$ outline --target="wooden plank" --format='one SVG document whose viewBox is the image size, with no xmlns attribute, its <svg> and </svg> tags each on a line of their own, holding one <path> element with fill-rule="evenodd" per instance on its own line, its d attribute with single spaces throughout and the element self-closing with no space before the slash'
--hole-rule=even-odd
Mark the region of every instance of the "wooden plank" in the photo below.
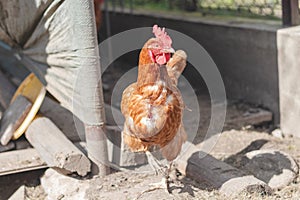
<svg viewBox="0 0 300 200">
<path fill-rule="evenodd" d="M 0 40 L 0 68 L 4 71 L 11 75 L 11 76 L 16 77 L 20 80 L 22 80 L 26 78 L 26 76 L 28 76 L 30 72 L 15 56 L 13 51 L 8 50 L 6 45 L 3 46 L 3 42 L 2 45 Z"/>
<path fill-rule="evenodd" d="M 14 141 L 15 145 L 15 149 L 19 150 L 23 149 L 32 148 L 32 147 L 28 141 L 27 142 L 26 138 L 19 138 L 18 140 Z"/>
<path fill-rule="evenodd" d="M 199 150 L 196 146 L 188 142 L 186 142 L 183 147 L 183 151 L 175 162 L 176 165 L 180 172 L 193 179 L 199 182 L 207 182 L 212 186 L 217 189 L 223 194 L 227 196 L 237 195 L 243 191 L 253 192 L 259 189 L 262 192 L 271 193 L 272 190 L 267 184 L 251 175 L 247 175 L 238 169 L 227 164 L 221 161 L 216 159 L 208 154 Z"/>
<path fill-rule="evenodd" d="M 249 112 L 245 113 L 241 116 L 238 116 L 234 118 L 227 120 L 226 119 L 226 123 L 233 124 L 252 125 L 258 125 L 264 122 L 271 122 L 273 118 L 273 116 L 272 112 L 264 110 L 259 108 L 260 109 L 255 110 L 255 112 L 253 113 Z"/>
<path fill-rule="evenodd" d="M 18 150 L 1 153 L 0 154 L 0 176 L 12 174 L 21 172 L 34 170 L 46 168 L 48 167 L 47 165 L 42 159 L 36 149 L 32 148 L 28 148 L 26 149 Z M 85 150 L 86 145 L 83 141 L 79 143 L 75 143 L 75 145 L 78 149 L 82 150 L 85 155 L 87 154 L 86 149 Z M 10 142 L 13 144 L 15 143 Z"/>
<path fill-rule="evenodd" d="M 84 141 L 85 141 L 85 136 L 84 132 L 83 123 L 75 116 L 68 110 L 60 105 L 59 103 L 52 99 L 46 96 L 42 105 L 40 109 L 41 114 L 51 120 L 66 136 L 67 138 L 73 142 Z M 78 127 L 76 127 L 74 119 L 75 121 L 76 119 L 77 126 Z"/>
<path fill-rule="evenodd" d="M 9 106 L 11 99 L 14 94 L 16 88 L 7 78 L 3 73 L 3 72 L 0 71 L 0 103 L 1 107 L 5 109 Z"/>
<path fill-rule="evenodd" d="M 65 174 L 66 173 L 73 173 L 75 172 L 81 176 L 85 176 L 91 169 L 91 164 L 89 159 L 80 151 L 74 146 L 72 142 L 68 140 L 66 136 L 58 129 L 54 123 L 45 117 L 41 117 L 33 121 L 27 130 L 25 134 L 26 137 L 31 144 L 38 152 L 43 160 L 51 167 L 56 167 L 63 170 Z"/>
<path fill-rule="evenodd" d="M 16 148 L 16 146 L 14 142 L 9 142 L 8 144 L 4 146 L 0 144 L 0 153 L 3 152 L 11 150 Z"/>
<path fill-rule="evenodd" d="M 291 7 L 291 25 L 299 25 L 300 23 L 299 7 L 299 0 L 290 0 L 291 2 L 290 1 L 291 5 L 290 5 Z"/>
<path fill-rule="evenodd" d="M 42 115 L 48 118 L 55 123 L 58 128 L 65 134 L 67 138 L 73 142 L 85 141 L 84 125 L 81 121 L 68 110 L 60 105 L 59 103 L 52 99 L 46 96 L 42 105 L 39 111 L 43 114 Z M 120 114 L 120 111 L 115 108 L 114 108 L 107 104 L 105 104 L 105 108 L 106 118 L 107 124 L 114 125 L 116 124 L 114 117 L 115 117 L 117 121 L 121 121 L 122 114 Z M 120 136 L 116 136 L 115 140 L 118 141 L 120 140 Z M 76 126 L 75 123 L 75 119 L 76 121 Z M 112 114 L 114 111 L 114 115 Z"/>
<path fill-rule="evenodd" d="M 33 170 L 45 168 L 47 167 L 46 163 L 40 159 L 40 157 L 38 153 L 35 149 L 31 148 L 30 149 L 18 150 L 6 152 L 0 154 L 0 176 L 16 173 Z"/>
<path fill-rule="evenodd" d="M 290 0 L 282 0 L 282 24 L 285 25 L 290 25 L 291 23 L 290 7 Z"/>
<path fill-rule="evenodd" d="M 9 106 L 4 113 L 2 118 L 1 119 L 0 128 L 0 132 L 1 144 L 4 145 L 8 144 L 8 143 L 11 139 L 13 135 L 13 134 L 22 123 L 29 112 L 32 106 L 32 103 L 25 97 L 21 95 L 19 95 L 12 104 L 9 105 Z"/>
</svg>

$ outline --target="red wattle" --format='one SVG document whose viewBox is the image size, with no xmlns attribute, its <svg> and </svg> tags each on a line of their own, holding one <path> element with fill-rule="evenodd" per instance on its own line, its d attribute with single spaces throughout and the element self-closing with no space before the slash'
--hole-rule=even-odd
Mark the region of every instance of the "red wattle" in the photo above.
<svg viewBox="0 0 300 200">
<path fill-rule="evenodd" d="M 170 53 L 163 53 L 157 54 L 155 55 L 150 49 L 149 52 L 148 52 L 152 62 L 158 63 L 158 64 L 162 65 L 166 64 L 169 60 L 171 56 Z"/>
<path fill-rule="evenodd" d="M 158 64 L 162 65 L 166 64 L 169 60 L 170 58 L 170 54 L 168 53 L 164 53 L 157 55 L 155 58 L 155 59 Z"/>
</svg>

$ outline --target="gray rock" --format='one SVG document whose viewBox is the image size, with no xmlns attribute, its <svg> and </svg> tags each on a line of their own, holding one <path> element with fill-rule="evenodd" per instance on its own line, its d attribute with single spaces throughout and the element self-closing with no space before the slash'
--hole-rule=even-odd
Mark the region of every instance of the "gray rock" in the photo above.
<svg viewBox="0 0 300 200">
<path fill-rule="evenodd" d="M 74 178 L 60 174 L 55 170 L 51 168 L 49 168 L 45 173 L 43 177 L 41 177 L 41 184 L 44 190 L 47 195 L 47 199 L 51 200 L 54 199 L 58 199 L 69 200 L 78 199 L 85 200 L 86 193 L 90 186 L 89 181 L 85 181 Z"/>
<path fill-rule="evenodd" d="M 244 158 L 245 163 L 242 169 L 249 172 L 259 179 L 265 182 L 273 189 L 281 189 L 288 185 L 295 180 L 299 171 L 298 165 L 291 156 L 284 152 L 277 150 L 255 150 L 257 151 L 252 151 L 246 154 Z"/>
<path fill-rule="evenodd" d="M 284 135 L 281 129 L 276 129 L 272 131 L 271 135 L 277 138 L 282 139 L 284 138 Z"/>
<path fill-rule="evenodd" d="M 8 200 L 25 200 L 25 186 L 23 185 L 19 187 L 11 196 Z"/>
</svg>

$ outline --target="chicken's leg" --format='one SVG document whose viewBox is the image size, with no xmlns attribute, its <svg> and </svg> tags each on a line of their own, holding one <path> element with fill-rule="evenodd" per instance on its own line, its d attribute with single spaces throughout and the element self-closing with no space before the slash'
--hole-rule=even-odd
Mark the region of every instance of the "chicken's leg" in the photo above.
<svg viewBox="0 0 300 200">
<path fill-rule="evenodd" d="M 162 181 L 157 183 L 150 184 L 152 187 L 142 192 L 139 196 L 139 197 L 145 193 L 153 191 L 159 189 L 163 189 L 167 191 L 167 193 L 170 193 L 169 186 L 169 174 L 171 170 L 172 163 L 171 161 L 168 167 L 161 164 L 159 160 L 158 160 L 148 151 L 146 151 L 146 153 L 149 165 L 155 170 L 156 174 L 160 174 L 163 175 Z"/>
<path fill-rule="evenodd" d="M 170 162 L 168 168 L 166 165 L 166 169 L 162 171 L 164 172 L 160 174 L 164 175 L 163 176 L 162 181 L 157 183 L 150 184 L 151 187 L 152 185 L 152 188 L 150 188 L 150 191 L 152 191 L 156 189 L 164 189 L 168 192 L 166 193 L 171 193 L 170 190 L 169 183 L 170 185 L 170 179 L 169 175 L 171 171 L 171 168 L 173 163 L 172 161 Z"/>
<path fill-rule="evenodd" d="M 148 162 L 152 169 L 155 171 L 156 175 L 161 174 L 164 176 L 166 176 L 166 169 L 164 165 L 152 155 L 152 153 L 148 151 L 146 151 L 146 154 Z"/>
</svg>

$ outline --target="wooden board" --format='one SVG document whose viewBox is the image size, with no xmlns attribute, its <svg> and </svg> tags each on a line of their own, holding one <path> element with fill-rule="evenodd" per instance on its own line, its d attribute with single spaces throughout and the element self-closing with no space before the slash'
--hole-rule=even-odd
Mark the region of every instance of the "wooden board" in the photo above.
<svg viewBox="0 0 300 200">
<path fill-rule="evenodd" d="M 0 68 L 4 71 L 8 73 L 12 76 L 16 77 L 20 80 L 22 80 L 30 73 L 28 69 L 18 60 L 12 51 L 7 51 L 0 43 Z"/>
<path fill-rule="evenodd" d="M 40 157 L 38 153 L 35 149 L 31 148 L 30 149 L 18 150 L 1 153 L 0 154 L 0 176 L 16 173 L 33 170 L 45 168 L 47 167 L 46 163 L 40 159 Z"/>
<path fill-rule="evenodd" d="M 11 99 L 13 96 L 16 88 L 7 78 L 0 69 L 0 103 L 1 107 L 5 109 L 9 106 Z"/>
<path fill-rule="evenodd" d="M 0 176 L 12 174 L 27 171 L 46 168 L 48 167 L 46 163 L 44 162 L 39 154 L 36 149 L 32 148 L 27 148 L 29 149 L 26 149 L 11 151 L 3 153 L 0 153 Z M 74 145 L 87 156 L 86 143 L 84 142 L 78 142 L 80 143 L 75 143 Z M 111 163 L 109 163 L 111 168 L 113 168 L 120 171 L 128 171 L 127 169 L 119 167 L 118 165 Z"/>
<path fill-rule="evenodd" d="M 34 120 L 26 131 L 25 135 L 27 139 L 31 144 L 38 152 L 43 160 L 51 167 L 55 167 L 61 169 L 66 173 L 72 173 L 76 172 L 78 175 L 85 176 L 91 169 L 91 164 L 89 159 L 80 151 L 76 148 L 72 142 L 68 140 L 66 136 L 60 131 L 52 121 L 45 117 L 41 117 Z"/>
<path fill-rule="evenodd" d="M 0 153 L 3 152 L 11 150 L 16 148 L 16 146 L 14 142 L 9 142 L 8 144 L 4 146 L 0 144 Z"/>
<path fill-rule="evenodd" d="M 254 113 L 249 112 L 245 113 L 241 116 L 238 116 L 232 119 L 226 120 L 226 123 L 231 124 L 251 125 L 258 125 L 265 122 L 271 122 L 273 118 L 273 116 L 272 112 L 258 108 L 259 109 L 256 109 Z"/>
<path fill-rule="evenodd" d="M 60 105 L 59 103 L 52 99 L 46 96 L 42 105 L 39 111 L 43 114 L 42 115 L 48 118 L 55 123 L 58 128 L 65 134 L 67 138 L 73 142 L 85 141 L 85 132 L 83 123 L 75 116 L 68 110 Z M 116 109 L 107 104 L 105 104 L 105 108 L 106 118 L 107 124 L 114 125 L 115 125 L 116 121 L 115 123 L 114 117 L 119 118 L 123 117 L 119 110 Z M 114 135 L 116 143 L 119 143 L 121 137 L 115 134 Z M 115 116 L 112 115 L 112 108 L 115 114 Z M 76 120 L 76 125 L 75 123 Z"/>
<path fill-rule="evenodd" d="M 282 17 L 283 25 L 293 25 L 291 26 L 299 25 L 300 23 L 299 6 L 299 1 L 297 0 L 282 0 Z"/>
<path fill-rule="evenodd" d="M 247 175 L 238 169 L 226 163 L 216 159 L 208 154 L 199 150 L 196 146 L 188 142 L 186 142 L 183 147 L 183 151 L 175 162 L 176 165 L 180 172 L 193 179 L 199 182 L 207 182 L 222 193 L 227 196 L 238 195 L 240 192 L 245 191 L 251 192 L 259 190 L 262 190 L 258 192 L 271 193 L 272 190 L 267 184 L 251 175 Z"/>
<path fill-rule="evenodd" d="M 0 126 L 0 132 L 1 144 L 4 145 L 8 144 L 8 143 L 12 138 L 14 133 L 19 127 L 29 112 L 32 106 L 32 104 L 28 99 L 21 95 L 19 95 L 12 104 L 9 105 L 9 106 L 4 113 L 2 119 L 1 117 Z"/>
<path fill-rule="evenodd" d="M 52 99 L 46 96 L 42 105 L 40 109 L 41 114 L 51 120 L 66 136 L 67 138 L 73 142 L 84 141 L 85 141 L 85 136 L 84 132 L 83 123 L 75 116 L 68 110 L 60 105 L 59 103 Z M 76 119 L 77 126 L 75 125 L 75 121 Z"/>
<path fill-rule="evenodd" d="M 2 117 L 3 113 L 5 110 L 1 105 L 0 103 L 0 120 Z"/>
</svg>

